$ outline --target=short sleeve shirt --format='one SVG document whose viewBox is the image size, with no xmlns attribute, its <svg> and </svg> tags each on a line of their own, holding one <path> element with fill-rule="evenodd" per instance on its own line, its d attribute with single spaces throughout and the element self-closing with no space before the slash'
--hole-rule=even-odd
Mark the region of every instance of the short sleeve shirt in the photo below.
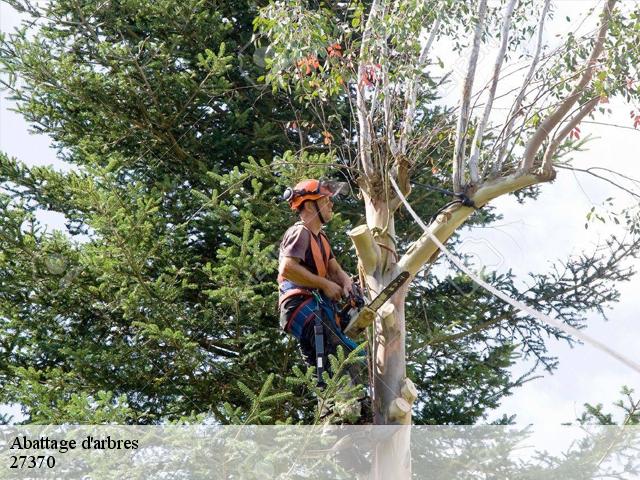
<svg viewBox="0 0 640 480">
<path fill-rule="evenodd" d="M 315 264 L 310 246 L 310 241 L 316 241 L 325 258 L 327 254 L 324 250 L 321 239 L 319 238 L 321 234 L 314 236 L 310 231 L 306 229 L 302 223 L 296 223 L 286 231 L 280 245 L 279 260 L 282 261 L 284 257 L 291 257 L 299 259 L 302 265 L 314 274 L 318 274 Z M 330 248 L 328 260 L 335 258 Z"/>
</svg>

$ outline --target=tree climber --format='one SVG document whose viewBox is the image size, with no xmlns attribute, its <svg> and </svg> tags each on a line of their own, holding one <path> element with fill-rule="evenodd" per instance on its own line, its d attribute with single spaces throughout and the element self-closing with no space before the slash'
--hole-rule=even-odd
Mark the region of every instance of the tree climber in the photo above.
<svg viewBox="0 0 640 480">
<path fill-rule="evenodd" d="M 299 342 L 301 351 L 306 361 L 318 369 L 318 382 L 322 384 L 322 371 L 329 369 L 328 354 L 336 354 L 338 345 L 342 345 L 346 355 L 358 346 L 343 333 L 335 302 L 351 293 L 353 286 L 350 278 L 339 265 L 332 252 L 326 235 L 321 228 L 332 219 L 333 196 L 341 192 L 346 185 L 335 182 L 323 182 L 311 178 L 298 183 L 293 189 L 287 188 L 283 196 L 293 210 L 298 212 L 300 220 L 285 232 L 280 246 L 278 274 L 280 322 L 283 329 L 294 336 Z M 359 366 L 355 365 L 347 368 L 354 383 L 363 383 Z"/>
</svg>

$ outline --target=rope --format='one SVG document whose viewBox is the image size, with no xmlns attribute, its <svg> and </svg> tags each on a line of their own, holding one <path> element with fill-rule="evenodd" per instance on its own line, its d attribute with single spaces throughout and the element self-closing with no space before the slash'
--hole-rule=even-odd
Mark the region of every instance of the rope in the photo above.
<svg viewBox="0 0 640 480">
<path fill-rule="evenodd" d="M 466 195 L 466 192 L 462 192 L 456 193 L 452 191 L 438 187 L 433 186 L 419 183 L 413 182 L 414 185 L 434 191 L 455 197 L 459 199 L 463 206 L 471 207 L 476 208 L 475 204 L 471 198 Z"/>
<path fill-rule="evenodd" d="M 443 245 L 440 241 L 429 229 L 411 207 L 404 196 L 401 192 L 393 178 L 389 178 L 399 197 L 407 210 L 427 235 L 452 263 L 470 277 L 477 284 L 505 302 L 539 320 L 581 340 L 586 343 L 609 355 L 624 364 L 638 373 L 640 373 L 640 364 L 617 352 L 601 342 L 575 328 L 565 324 L 559 321 L 533 309 L 527 305 L 510 297 L 479 278 L 472 272 Z"/>
<path fill-rule="evenodd" d="M 397 262 L 399 261 L 399 256 L 397 252 L 393 249 L 381 243 L 377 242 L 376 242 L 378 246 L 390 252 L 394 255 L 396 263 Z"/>
</svg>

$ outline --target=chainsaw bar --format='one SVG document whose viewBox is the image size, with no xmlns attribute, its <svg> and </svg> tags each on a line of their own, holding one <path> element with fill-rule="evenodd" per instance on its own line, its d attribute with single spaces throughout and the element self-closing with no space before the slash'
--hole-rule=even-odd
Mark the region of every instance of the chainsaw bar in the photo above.
<svg viewBox="0 0 640 480">
<path fill-rule="evenodd" d="M 409 272 L 403 271 L 390 282 L 367 307 L 375 312 L 402 286 L 409 277 Z"/>
<path fill-rule="evenodd" d="M 343 330 L 350 338 L 354 338 L 370 325 L 374 321 L 376 312 L 408 279 L 410 275 L 409 272 L 403 271 L 390 282 L 377 296 L 372 302 L 360 310 Z"/>
</svg>

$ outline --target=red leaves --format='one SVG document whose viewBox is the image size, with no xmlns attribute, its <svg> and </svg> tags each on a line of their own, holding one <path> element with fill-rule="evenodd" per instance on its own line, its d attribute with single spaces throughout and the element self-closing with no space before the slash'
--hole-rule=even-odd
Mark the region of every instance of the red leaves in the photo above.
<svg viewBox="0 0 640 480">
<path fill-rule="evenodd" d="M 338 43 L 334 43 L 334 44 L 327 47 L 327 51 L 328 55 L 330 58 L 335 57 L 341 57 L 343 56 L 342 51 L 342 46 Z"/>
<path fill-rule="evenodd" d="M 300 75 L 309 76 L 311 75 L 320 68 L 320 62 L 317 55 L 312 53 L 297 61 L 296 64 Z M 326 47 L 328 58 L 336 58 L 341 59 L 343 56 L 343 48 L 338 42 Z"/>
<path fill-rule="evenodd" d="M 632 90 L 634 87 L 634 80 L 630 78 L 627 78 L 626 81 L 626 87 L 628 90 Z"/>
<path fill-rule="evenodd" d="M 640 125 L 640 112 L 638 113 L 636 113 L 633 109 L 630 113 L 630 117 L 632 118 L 633 122 L 633 126 L 634 128 L 638 128 Z"/>
<path fill-rule="evenodd" d="M 576 127 L 572 129 L 569 135 L 569 138 L 572 139 L 579 140 L 581 132 L 579 127 L 576 126 Z"/>
<path fill-rule="evenodd" d="M 323 141 L 324 145 L 329 145 L 331 144 L 333 140 L 333 136 L 329 131 L 325 130 L 322 133 L 324 139 Z"/>
<path fill-rule="evenodd" d="M 364 66 L 364 72 L 360 79 L 360 85 L 363 85 L 367 87 L 374 86 L 380 78 L 381 66 L 380 64 L 372 64 Z"/>
<path fill-rule="evenodd" d="M 304 74 L 308 76 L 314 71 L 319 68 L 320 64 L 316 56 L 311 54 L 306 57 L 297 61 L 297 66 L 300 70 L 304 70 Z"/>
</svg>

